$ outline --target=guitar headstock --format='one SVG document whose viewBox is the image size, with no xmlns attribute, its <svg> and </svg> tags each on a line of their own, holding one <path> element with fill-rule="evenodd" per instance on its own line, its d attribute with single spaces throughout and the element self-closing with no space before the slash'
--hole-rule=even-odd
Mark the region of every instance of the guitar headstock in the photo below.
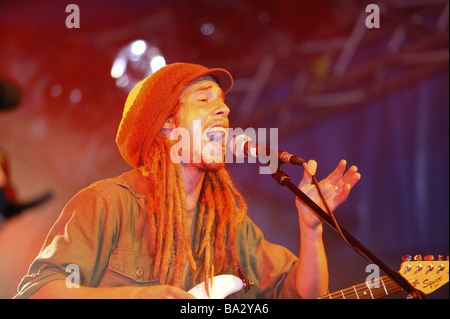
<svg viewBox="0 0 450 319">
<path fill-rule="evenodd" d="M 434 257 L 430 255 L 424 257 L 417 255 L 413 258 L 407 255 L 403 257 L 403 262 L 399 271 L 400 274 L 411 283 L 413 287 L 421 291 L 426 294 L 428 294 L 436 290 L 447 283 L 449 280 L 448 255 L 447 260 L 443 260 L 442 256 L 438 256 L 438 260 L 434 260 Z"/>
</svg>

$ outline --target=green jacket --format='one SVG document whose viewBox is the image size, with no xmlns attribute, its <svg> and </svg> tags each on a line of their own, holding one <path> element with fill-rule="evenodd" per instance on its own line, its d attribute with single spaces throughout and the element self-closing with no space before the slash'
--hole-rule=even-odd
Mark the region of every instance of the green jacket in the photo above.
<svg viewBox="0 0 450 319">
<path fill-rule="evenodd" d="M 50 231 L 39 254 L 30 267 L 28 273 L 19 284 L 17 298 L 28 298 L 44 285 L 52 280 L 68 280 L 75 266 L 79 271 L 79 285 L 94 287 L 141 286 L 160 284 L 152 278 L 153 260 L 148 252 L 149 232 L 147 217 L 148 207 L 146 197 L 148 183 L 138 170 L 133 170 L 118 177 L 97 182 L 82 190 L 71 199 Z M 295 286 L 295 275 L 297 257 L 284 247 L 270 243 L 265 240 L 260 229 L 247 217 L 236 229 L 236 246 L 239 262 L 248 279 L 255 283 L 246 294 L 242 291 L 233 295 L 234 298 L 299 298 Z M 192 287 L 181 287 L 187 291 Z"/>
</svg>

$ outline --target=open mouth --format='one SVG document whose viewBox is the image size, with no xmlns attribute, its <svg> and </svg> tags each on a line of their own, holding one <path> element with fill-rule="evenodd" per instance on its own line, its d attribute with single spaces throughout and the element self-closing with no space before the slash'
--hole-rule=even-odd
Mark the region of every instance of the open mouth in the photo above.
<svg viewBox="0 0 450 319">
<path fill-rule="evenodd" d="M 207 138 L 211 141 L 213 141 L 221 144 L 226 134 L 226 128 L 222 126 L 216 126 L 209 128 L 206 134 Z"/>
</svg>

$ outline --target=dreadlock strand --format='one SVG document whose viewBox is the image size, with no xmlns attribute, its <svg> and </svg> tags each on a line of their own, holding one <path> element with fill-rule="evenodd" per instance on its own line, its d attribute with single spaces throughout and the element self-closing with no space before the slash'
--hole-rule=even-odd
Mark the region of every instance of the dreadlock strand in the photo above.
<svg viewBox="0 0 450 319">
<path fill-rule="evenodd" d="M 225 210 L 222 214 L 227 216 L 226 231 L 228 235 L 226 239 L 225 255 L 229 266 L 232 266 L 233 272 L 236 269 L 237 259 L 235 247 L 235 232 L 237 225 L 244 219 L 246 212 L 246 205 L 241 195 L 236 190 L 228 173 L 224 168 L 216 172 L 219 181 L 224 191 Z M 236 200 L 240 206 L 239 210 L 236 205 Z"/>
<path fill-rule="evenodd" d="M 188 229 L 188 224 L 184 222 L 186 214 L 186 200 L 183 182 L 182 178 L 182 174 L 180 166 L 177 166 L 176 175 L 177 179 L 177 183 L 179 186 L 179 194 L 181 202 L 181 207 L 183 214 L 180 227 L 182 227 L 184 234 L 184 239 L 183 248 L 185 252 L 185 255 L 189 265 L 190 269 L 194 272 L 196 271 L 197 267 L 193 254 L 192 247 L 192 240 L 190 236 L 190 229 Z"/>
<path fill-rule="evenodd" d="M 170 262 L 171 262 L 173 250 L 174 249 L 173 232 L 173 202 L 171 197 L 173 190 L 169 189 L 167 193 L 167 219 L 165 231 L 164 249 L 162 253 L 161 268 L 160 278 L 162 283 L 166 283 L 166 279 L 168 275 Z"/>
<path fill-rule="evenodd" d="M 184 205 L 181 198 L 180 189 L 183 183 L 179 184 L 180 181 L 179 174 L 174 166 L 171 171 L 170 178 L 176 179 L 176 184 L 181 185 L 175 189 L 173 194 L 174 200 L 175 216 L 174 214 L 175 222 L 176 250 L 174 268 L 173 281 L 174 285 L 179 285 L 182 281 L 183 270 L 184 266 L 185 248 L 186 241 L 190 235 L 185 233 L 185 210 Z"/>
<path fill-rule="evenodd" d="M 147 177 L 149 182 L 149 196 L 147 196 L 149 203 L 153 203 L 153 205 L 148 207 L 154 207 L 149 213 L 150 241 L 149 245 L 150 253 L 155 257 L 155 262 L 153 271 L 153 275 L 155 278 L 160 270 L 160 265 L 162 256 L 163 237 L 165 226 L 164 202 L 160 199 L 165 197 L 166 185 L 165 166 L 166 162 L 164 158 L 165 151 L 163 146 L 162 137 L 158 136 L 155 140 L 154 144 L 150 151 L 150 155 L 145 163 L 140 170 L 143 176 Z M 156 183 L 153 181 L 163 181 L 160 183 Z"/>
<path fill-rule="evenodd" d="M 201 242 L 198 256 L 199 256 L 203 271 L 201 279 L 204 281 L 211 278 L 211 266 L 212 260 L 211 251 L 211 241 L 212 227 L 214 223 L 215 217 L 215 205 L 211 188 L 211 181 L 208 175 L 206 179 L 205 179 L 208 184 L 206 185 L 205 194 L 204 194 L 207 207 L 207 211 L 204 228 L 204 232 L 203 237 Z"/>
<path fill-rule="evenodd" d="M 226 227 L 227 221 L 228 215 L 227 217 L 228 212 L 225 210 L 226 204 L 223 191 L 217 178 L 215 174 L 211 174 L 211 179 L 214 180 L 214 187 L 213 192 L 214 198 L 216 205 L 216 220 L 215 231 L 214 250 L 215 266 L 216 270 L 220 272 L 223 268 L 226 260 L 225 242 L 225 238 L 227 234 Z"/>
<path fill-rule="evenodd" d="M 161 283 L 168 283 L 169 272 L 169 268 L 172 258 L 172 253 L 174 249 L 173 230 L 173 208 L 174 204 L 173 199 L 173 193 L 175 188 L 173 179 L 170 178 L 170 170 L 172 166 L 166 149 L 165 148 L 165 143 L 160 143 L 163 150 L 161 158 L 163 164 L 161 168 L 165 175 L 165 179 L 162 181 L 165 187 L 165 196 L 160 199 L 164 199 L 161 203 L 164 208 L 160 213 L 163 217 L 165 222 L 163 227 L 160 228 L 161 233 L 159 235 L 164 237 L 160 242 L 159 249 L 162 250 L 161 254 L 160 277 Z"/>
<path fill-rule="evenodd" d="M 206 207 L 206 200 L 204 195 L 204 191 L 202 189 L 201 195 L 199 211 L 198 213 L 196 227 L 192 245 L 193 245 L 192 249 L 193 249 L 195 254 L 198 255 L 200 254 L 200 250 L 199 246 L 201 241 L 202 233 L 204 233 L 203 224 L 204 224 Z M 194 248 L 197 247 L 196 249 Z"/>
</svg>

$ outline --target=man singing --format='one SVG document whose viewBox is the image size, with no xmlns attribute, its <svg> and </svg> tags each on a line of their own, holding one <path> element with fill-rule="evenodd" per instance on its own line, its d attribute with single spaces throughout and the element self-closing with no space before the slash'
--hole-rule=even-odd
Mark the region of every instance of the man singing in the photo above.
<svg viewBox="0 0 450 319">
<path fill-rule="evenodd" d="M 234 185 L 225 167 L 224 158 L 229 109 L 225 102 L 225 95 L 232 87 L 232 76 L 224 69 L 209 69 L 200 65 L 185 63 L 174 63 L 164 67 L 137 84 L 128 95 L 116 140 L 122 156 L 134 169 L 118 177 L 97 182 L 78 193 L 66 206 L 48 235 L 42 249 L 19 286 L 17 298 L 195 298 L 188 291 L 194 286 L 222 274 L 244 275 L 253 284 L 247 291 L 241 290 L 229 297 L 239 298 L 313 298 L 326 294 L 328 289 L 328 277 L 327 262 L 322 239 L 322 223 L 311 210 L 296 200 L 300 230 L 300 250 L 298 258 L 284 247 L 267 242 L 261 231 L 247 216 L 245 201 Z M 354 165 L 345 172 L 346 163 L 343 159 L 329 176 L 319 183 L 331 211 L 345 201 L 351 189 L 361 177 Z M 309 175 L 305 172 L 299 186 L 310 198 L 323 207 Z M 312 160 L 308 162 L 311 173 L 315 173 L 318 164 Z M 67 277 L 78 279 L 76 287 Z"/>
</svg>

